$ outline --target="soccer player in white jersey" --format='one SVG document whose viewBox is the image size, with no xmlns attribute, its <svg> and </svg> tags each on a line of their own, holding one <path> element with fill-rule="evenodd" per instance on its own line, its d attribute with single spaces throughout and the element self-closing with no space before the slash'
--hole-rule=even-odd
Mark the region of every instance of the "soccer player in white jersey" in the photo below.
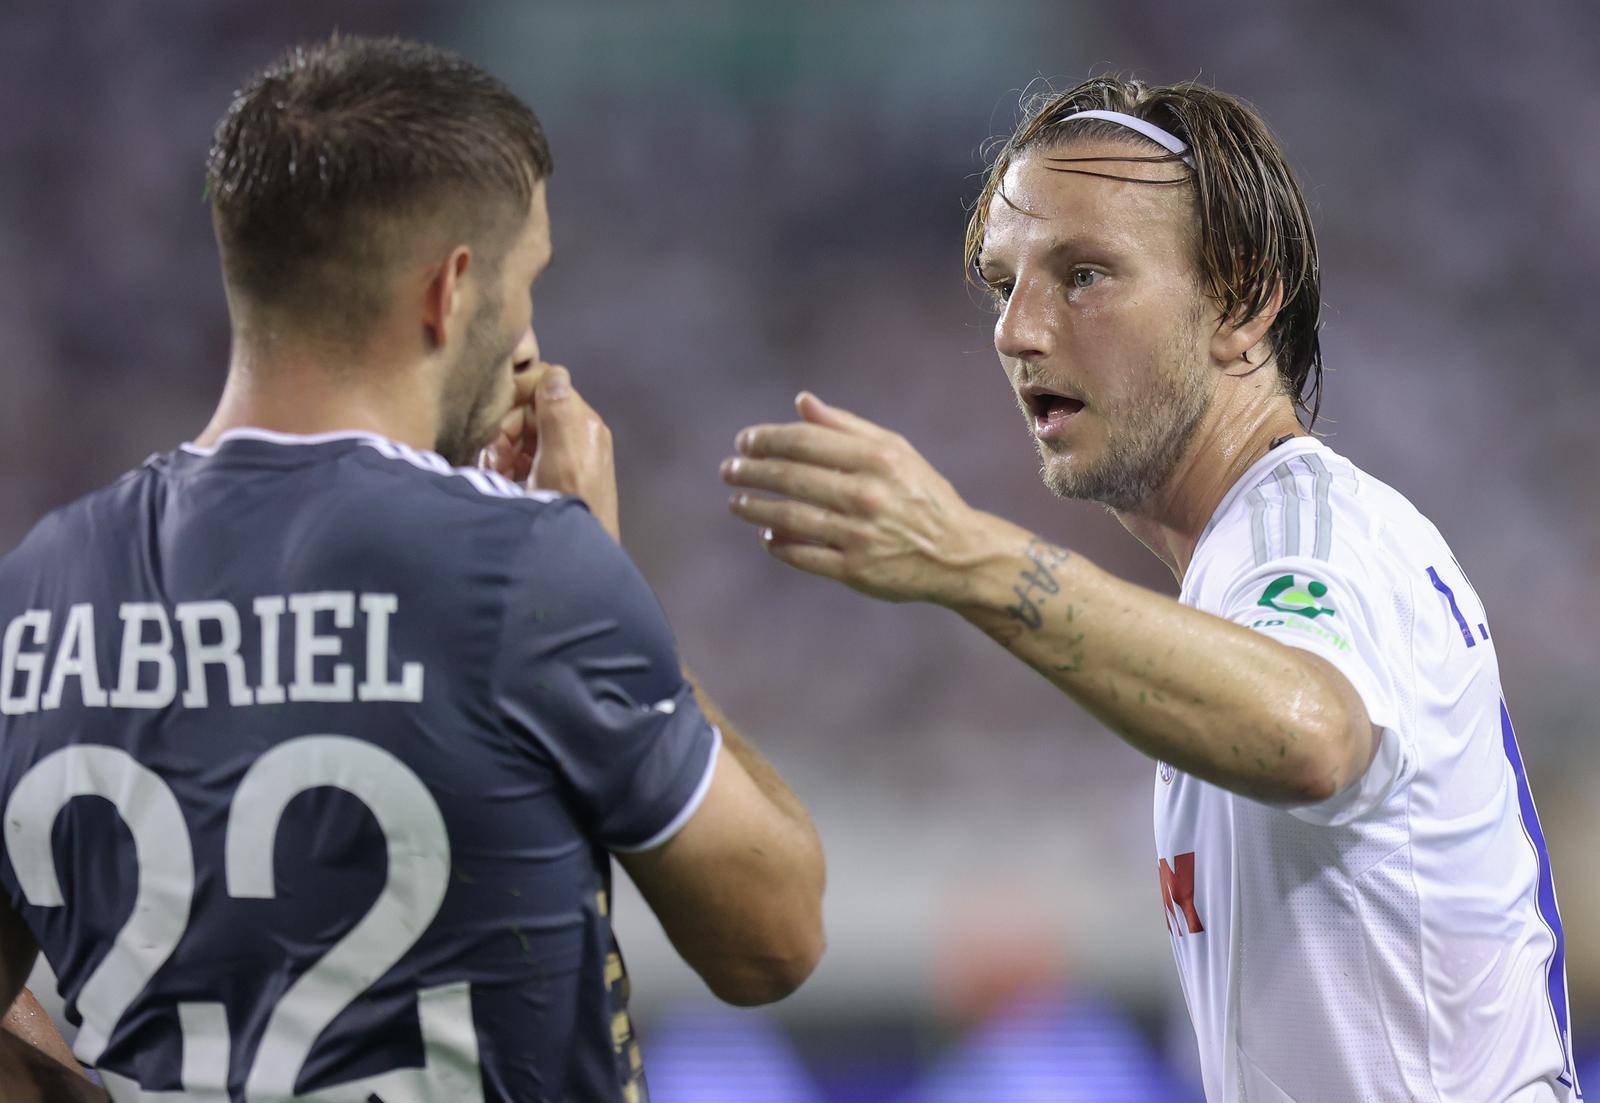
<svg viewBox="0 0 1600 1103">
<path fill-rule="evenodd" d="M 1070 550 L 970 506 L 902 437 L 803 393 L 797 424 L 750 427 L 723 468 L 735 514 L 756 525 L 773 557 L 883 599 L 933 601 L 958 611 L 1154 761 L 1158 883 L 1211 1103 L 1571 1101 L 1581 1098 L 1570 1058 L 1562 937 L 1548 857 L 1506 708 L 1487 614 L 1438 531 L 1400 495 L 1309 434 L 1321 389 L 1317 247 L 1302 196 L 1274 140 L 1252 107 L 1212 89 L 1101 78 L 1029 101 L 1018 129 L 999 150 L 968 228 L 967 262 L 996 300 L 995 348 L 1037 445 L 1045 483 L 1059 495 L 1103 502 L 1182 582 L 1177 601 L 1116 578 Z"/>
</svg>

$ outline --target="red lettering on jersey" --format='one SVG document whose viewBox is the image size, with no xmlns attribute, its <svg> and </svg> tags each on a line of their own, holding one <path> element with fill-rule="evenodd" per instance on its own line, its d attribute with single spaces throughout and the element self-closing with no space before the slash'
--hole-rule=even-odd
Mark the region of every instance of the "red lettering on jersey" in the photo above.
<svg viewBox="0 0 1600 1103">
<path fill-rule="evenodd" d="M 1201 933 L 1205 930 L 1194 904 L 1195 866 L 1195 852 L 1187 852 L 1175 856 L 1171 867 L 1164 857 L 1159 860 L 1158 872 L 1162 899 L 1169 929 L 1181 937 L 1186 931 L 1174 928 L 1173 924 L 1180 909 L 1186 922 L 1187 933 Z"/>
</svg>

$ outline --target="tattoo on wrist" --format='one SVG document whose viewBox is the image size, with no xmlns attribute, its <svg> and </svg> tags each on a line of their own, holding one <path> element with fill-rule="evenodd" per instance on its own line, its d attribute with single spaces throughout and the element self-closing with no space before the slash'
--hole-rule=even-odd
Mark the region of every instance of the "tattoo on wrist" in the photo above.
<svg viewBox="0 0 1600 1103">
<path fill-rule="evenodd" d="M 1017 600 L 1006 607 L 1006 613 L 1026 631 L 1037 631 L 1043 624 L 1044 607 L 1052 597 L 1060 594 L 1062 586 L 1054 571 L 1070 558 L 1070 553 L 1064 549 L 1035 538 L 1030 541 L 1024 553 L 1030 565 L 1020 572 L 1012 587 Z"/>
</svg>

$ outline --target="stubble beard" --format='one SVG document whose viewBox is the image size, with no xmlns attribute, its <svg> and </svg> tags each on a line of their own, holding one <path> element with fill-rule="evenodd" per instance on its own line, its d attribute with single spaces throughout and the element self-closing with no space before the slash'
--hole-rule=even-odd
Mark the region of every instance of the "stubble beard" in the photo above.
<svg viewBox="0 0 1600 1103">
<path fill-rule="evenodd" d="M 1045 442 L 1037 441 L 1041 462 L 1041 481 L 1058 497 L 1099 502 L 1114 511 L 1135 511 L 1170 481 L 1212 402 L 1207 372 L 1202 365 L 1187 364 L 1166 371 L 1154 364 L 1155 386 L 1135 402 L 1098 409 L 1108 428 L 1105 452 L 1090 464 L 1065 465 Z"/>
<path fill-rule="evenodd" d="M 460 356 L 452 370 L 441 400 L 441 412 L 435 451 L 454 466 L 474 466 L 479 454 L 494 438 L 503 411 L 493 408 L 498 392 L 499 375 L 513 356 L 518 340 L 501 337 L 499 325 L 500 303 L 484 302 L 467 327 Z"/>
</svg>

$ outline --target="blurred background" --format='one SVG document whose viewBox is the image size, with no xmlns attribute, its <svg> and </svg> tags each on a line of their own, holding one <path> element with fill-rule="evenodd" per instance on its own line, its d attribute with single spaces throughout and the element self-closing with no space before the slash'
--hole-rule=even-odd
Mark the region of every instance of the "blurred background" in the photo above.
<svg viewBox="0 0 1600 1103">
<path fill-rule="evenodd" d="M 625 541 L 666 605 L 689 663 L 810 804 L 830 852 L 829 955 L 803 991 L 776 1009 L 737 1013 L 712 1004 L 628 890 L 616 908 L 656 1101 L 1196 1101 L 1195 1054 L 1159 903 L 1151 822 L 1152 766 L 950 613 L 878 603 L 772 563 L 726 510 L 715 468 L 744 424 L 785 418 L 802 386 L 906 433 L 973 503 L 1032 527 L 1126 577 L 1175 593 L 1165 570 L 1098 508 L 1058 502 L 1039 486 L 1033 450 L 990 347 L 990 317 L 962 283 L 964 209 L 980 188 L 983 140 L 1010 131 L 1024 85 L 1112 70 L 1164 81 L 1198 77 L 1257 102 L 1281 138 L 1310 198 L 1323 250 L 1329 443 L 1410 497 L 1444 531 L 1486 603 L 1561 890 L 1578 1048 L 1591 1070 L 1600 1051 L 1600 864 L 1595 847 L 1595 677 L 1600 668 L 1600 406 L 1593 259 L 1600 240 L 1600 13 L 1586 0 L 1479 6 L 1453 3 L 847 2 L 315 0 L 108 3 L 8 4 L 0 46 L 0 548 L 10 547 L 42 513 L 189 437 L 205 423 L 225 370 L 228 330 L 200 182 L 209 133 L 235 87 L 289 44 L 338 29 L 426 37 L 488 66 L 537 108 L 552 138 L 555 264 L 537 292 L 535 323 L 547 358 L 565 362 L 617 432 Z"/>
</svg>

